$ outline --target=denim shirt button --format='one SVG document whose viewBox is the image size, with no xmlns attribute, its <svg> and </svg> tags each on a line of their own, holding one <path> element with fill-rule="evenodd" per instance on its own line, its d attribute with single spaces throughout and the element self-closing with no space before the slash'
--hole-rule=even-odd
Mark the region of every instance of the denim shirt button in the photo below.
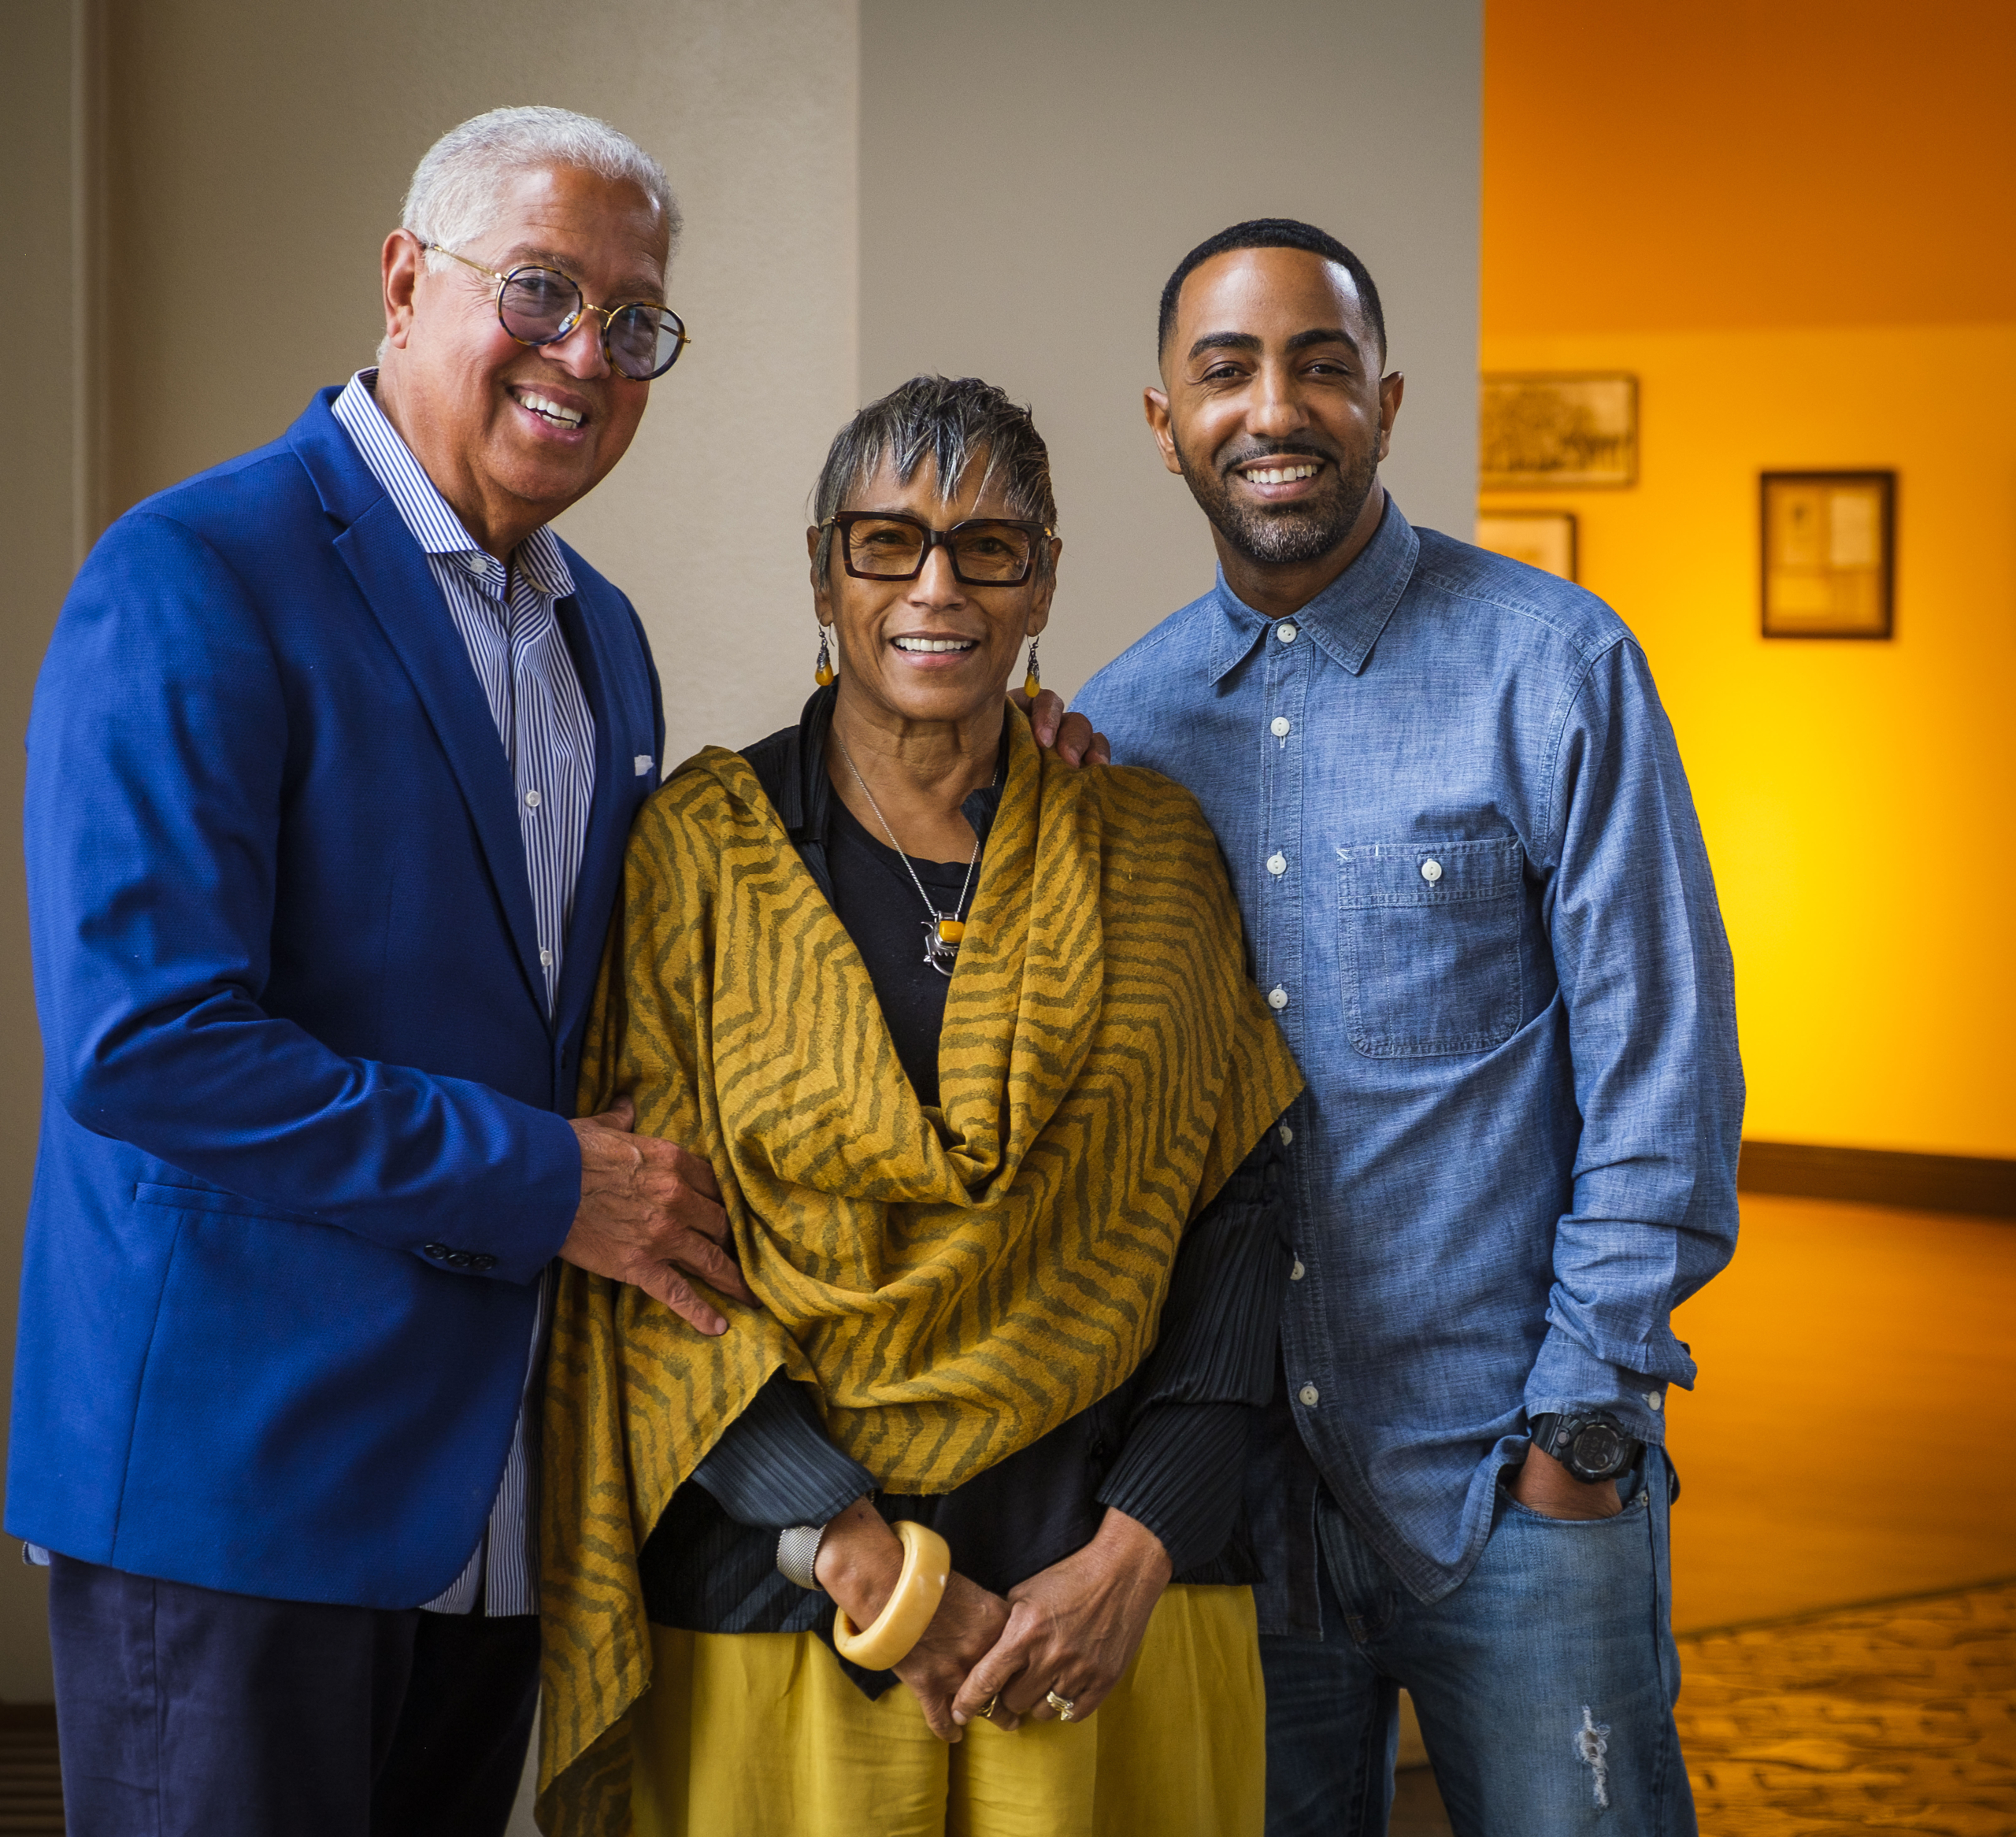
<svg viewBox="0 0 2016 1837">
<path fill-rule="evenodd" d="M 1304 1265 L 1298 1257 L 1292 1263 L 1290 1272 L 1290 1280 L 1300 1282 L 1303 1279 L 1306 1272 Z"/>
<path fill-rule="evenodd" d="M 1644 1393 L 1644 1400 L 1647 1409 L 1654 1413 L 1658 1413 L 1662 1408 L 1662 1398 L 1658 1392 Z"/>
<path fill-rule="evenodd" d="M 1285 856 L 1277 851 L 1269 857 L 1265 865 L 1271 875 L 1280 876 L 1286 872 L 1288 864 Z"/>
<path fill-rule="evenodd" d="M 1269 1006 L 1277 1011 L 1283 1009 L 1288 1005 L 1288 995 L 1284 987 L 1277 986 L 1269 992 L 1266 998 Z"/>
<path fill-rule="evenodd" d="M 1284 623 L 1277 628 L 1277 635 L 1278 640 L 1284 644 L 1292 644 L 1299 635 L 1299 628 L 1292 623 Z"/>
<path fill-rule="evenodd" d="M 1443 870 L 1439 861 L 1429 858 L 1422 863 L 1420 870 L 1422 879 L 1431 885 L 1439 882 L 1443 876 Z"/>
<path fill-rule="evenodd" d="M 1298 1393 L 1300 1402 L 1306 1406 L 1314 1406 L 1320 1400 L 1320 1393 L 1317 1387 L 1312 1383 L 1305 1383 Z"/>
<path fill-rule="evenodd" d="M 1276 738 L 1285 738 L 1291 733 L 1292 723 L 1287 717 L 1277 716 L 1270 723 L 1270 731 Z"/>
<path fill-rule="evenodd" d="M 1294 1131 L 1290 1125 L 1283 1121 L 1278 1127 L 1278 1139 L 1284 1146 L 1292 1144 L 1294 1139 Z"/>
</svg>

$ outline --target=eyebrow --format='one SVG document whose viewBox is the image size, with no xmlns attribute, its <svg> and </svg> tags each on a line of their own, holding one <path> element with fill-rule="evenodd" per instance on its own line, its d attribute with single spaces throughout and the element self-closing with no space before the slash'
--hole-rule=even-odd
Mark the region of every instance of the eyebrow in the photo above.
<svg viewBox="0 0 2016 1837">
<path fill-rule="evenodd" d="M 1226 331 L 1207 335 L 1196 340 L 1188 355 L 1193 361 L 1208 350 L 1221 349 L 1258 353 L 1263 349 L 1263 341 L 1255 334 Z M 1288 339 L 1285 348 L 1292 353 L 1321 344 L 1340 343 L 1348 347 L 1354 356 L 1362 355 L 1358 342 L 1341 328 L 1314 328 L 1298 333 Z"/>
</svg>

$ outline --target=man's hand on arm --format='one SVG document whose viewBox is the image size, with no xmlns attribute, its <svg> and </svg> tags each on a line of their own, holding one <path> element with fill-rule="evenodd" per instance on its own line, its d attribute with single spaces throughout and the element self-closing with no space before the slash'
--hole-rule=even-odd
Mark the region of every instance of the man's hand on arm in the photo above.
<svg viewBox="0 0 2016 1837">
<path fill-rule="evenodd" d="M 1020 689 L 1011 691 L 1011 699 L 1028 715 L 1035 736 L 1042 746 L 1054 749 L 1067 763 L 1074 765 L 1111 763 L 1110 747 L 1105 737 L 1094 731 L 1088 720 L 1080 713 L 1066 713 L 1063 701 L 1054 691 L 1041 689 L 1032 700 Z"/>
<path fill-rule="evenodd" d="M 1557 1458 L 1533 1446 L 1510 1486 L 1512 1498 L 1520 1505 L 1543 1516 L 1565 1520 L 1599 1520 L 1615 1517 L 1623 1509 L 1614 1480 L 1592 1483 L 1579 1480 Z"/>
<path fill-rule="evenodd" d="M 635 1107 L 626 1097 L 608 1112 L 573 1121 L 582 1157 L 580 1202 L 572 1228 L 558 1254 L 588 1271 L 640 1287 L 705 1334 L 724 1333 L 728 1323 L 685 1277 L 697 1276 L 721 1293 L 753 1304 L 755 1299 L 727 1251 L 728 1224 L 712 1170 L 705 1161 L 675 1144 L 634 1134 Z"/>
</svg>

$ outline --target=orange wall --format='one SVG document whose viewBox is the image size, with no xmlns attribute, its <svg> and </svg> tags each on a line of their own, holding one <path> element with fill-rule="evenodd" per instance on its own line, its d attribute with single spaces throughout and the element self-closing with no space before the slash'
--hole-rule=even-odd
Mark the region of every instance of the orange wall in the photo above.
<svg viewBox="0 0 2016 1837">
<path fill-rule="evenodd" d="M 2016 261 L 2007 228 L 2016 9 L 1931 5 L 1900 16 L 1857 5 L 1637 9 L 1488 0 L 1482 357 L 1485 369 L 1626 369 L 1641 378 L 1640 483 L 1625 491 L 1499 494 L 1489 506 L 1570 508 L 1578 514 L 1582 579 L 1632 623 L 1652 658 L 1693 781 L 1736 953 L 1753 1138 L 2016 1157 Z M 1880 468 L 1899 472 L 1896 636 L 1892 643 L 1764 641 L 1758 633 L 1757 473 L 1764 469 Z"/>
</svg>

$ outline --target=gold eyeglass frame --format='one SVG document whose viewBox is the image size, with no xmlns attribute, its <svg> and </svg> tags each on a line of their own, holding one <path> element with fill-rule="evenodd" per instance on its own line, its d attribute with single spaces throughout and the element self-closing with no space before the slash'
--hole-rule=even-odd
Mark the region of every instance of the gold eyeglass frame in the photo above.
<svg viewBox="0 0 2016 1837">
<path fill-rule="evenodd" d="M 610 309 L 587 302 L 584 288 L 572 276 L 542 263 L 525 263 L 508 272 L 498 272 L 448 248 L 415 237 L 424 253 L 440 253 L 498 283 L 495 306 L 499 324 L 515 342 L 533 350 L 561 343 L 570 336 L 587 313 L 596 315 L 602 321 L 601 343 L 605 357 L 613 373 L 630 382 L 647 383 L 667 374 L 692 340 L 682 317 L 665 304 L 643 300 L 624 302 Z M 557 275 L 574 289 L 580 303 L 550 339 L 528 339 L 512 331 L 503 315 L 502 294 L 512 279 L 528 271 Z M 615 316 L 639 306 L 669 316 L 676 328 L 677 341 L 671 357 L 650 376 L 640 378 L 632 376 L 618 365 L 610 343 L 610 330 Z"/>
</svg>

